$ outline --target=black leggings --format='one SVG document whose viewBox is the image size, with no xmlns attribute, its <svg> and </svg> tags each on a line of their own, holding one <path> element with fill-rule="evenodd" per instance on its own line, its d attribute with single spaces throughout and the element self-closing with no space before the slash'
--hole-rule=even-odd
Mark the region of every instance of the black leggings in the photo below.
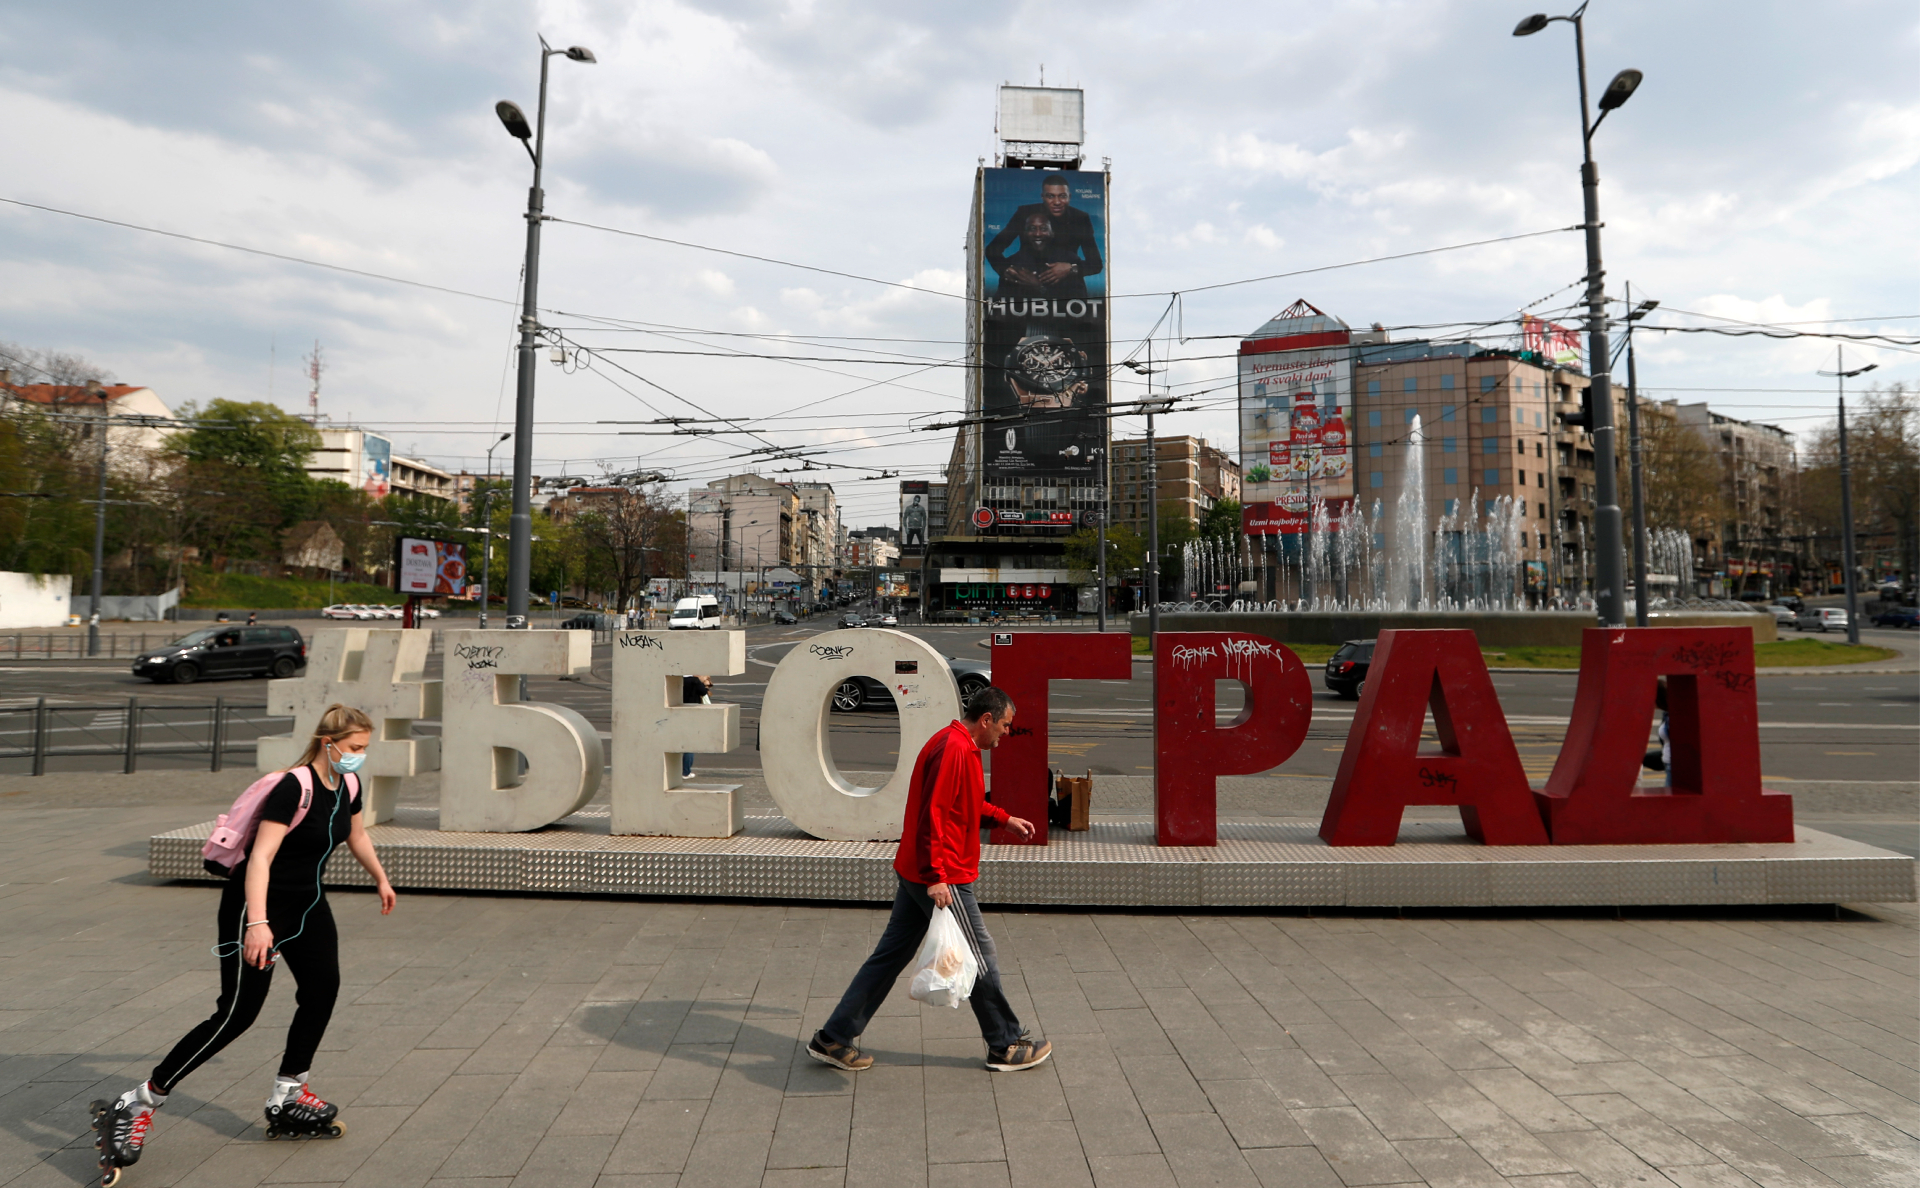
<svg viewBox="0 0 1920 1188">
<path fill-rule="evenodd" d="M 268 916 L 279 947 L 277 961 L 284 961 L 297 981 L 296 1006 L 279 1071 L 284 1077 L 307 1074 L 329 1022 L 339 988 L 338 936 L 327 899 L 317 890 L 268 889 Z M 226 885 L 219 905 L 217 934 L 220 950 L 221 990 L 213 1014 L 182 1038 L 152 1072 L 151 1083 L 163 1094 L 246 1031 L 256 1019 L 270 988 L 274 962 L 263 970 L 244 964 L 241 953 L 246 903 L 243 874 L 236 874 Z"/>
</svg>

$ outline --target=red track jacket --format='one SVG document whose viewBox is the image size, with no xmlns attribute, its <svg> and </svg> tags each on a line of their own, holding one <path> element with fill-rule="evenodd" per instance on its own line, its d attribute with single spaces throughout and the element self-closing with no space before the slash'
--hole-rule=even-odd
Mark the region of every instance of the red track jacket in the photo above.
<svg viewBox="0 0 1920 1188">
<path fill-rule="evenodd" d="M 1011 814 L 986 801 L 980 753 L 965 724 L 956 720 L 930 738 L 919 754 L 912 773 L 902 835 L 894 865 L 902 878 L 925 886 L 936 883 L 969 884 L 977 880 L 980 849 L 979 836 L 983 823 L 1004 824 Z"/>
</svg>

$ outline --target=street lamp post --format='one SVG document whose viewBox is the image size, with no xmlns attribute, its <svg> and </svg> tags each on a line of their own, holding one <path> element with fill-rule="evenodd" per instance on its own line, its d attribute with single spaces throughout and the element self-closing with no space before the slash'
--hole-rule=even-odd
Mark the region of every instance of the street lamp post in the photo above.
<svg viewBox="0 0 1920 1188">
<path fill-rule="evenodd" d="M 487 629 L 490 593 L 489 588 L 492 528 L 491 515 L 491 503 L 497 491 L 490 486 L 482 493 L 483 525 L 483 555 L 480 610 L 478 620 L 479 629 Z M 486 481 L 490 484 L 492 476 L 491 458 L 498 446 L 514 435 L 510 432 L 502 434 L 485 452 L 486 462 Z"/>
<path fill-rule="evenodd" d="M 1647 543 L 1642 450 L 1637 393 L 1637 376 L 1633 343 L 1633 324 L 1659 305 L 1659 301 L 1645 301 L 1635 308 L 1631 298 L 1631 288 L 1629 283 L 1625 288 L 1628 308 L 1626 349 L 1628 374 L 1627 405 L 1629 420 L 1630 476 L 1633 508 L 1633 575 L 1636 603 L 1635 626 L 1646 627 L 1649 622 L 1647 563 Z"/>
<path fill-rule="evenodd" d="M 106 393 L 97 379 L 88 382 L 88 389 L 101 400 L 98 425 L 99 441 L 96 519 L 92 559 L 91 589 L 89 606 L 87 654 L 91 657 L 99 655 L 99 624 L 103 591 L 104 563 L 104 543 L 107 501 L 107 480 L 109 445 L 109 407 Z"/>
<path fill-rule="evenodd" d="M 520 328 L 514 445 L 514 469 L 509 554 L 508 628 L 527 628 L 531 558 L 531 471 L 536 362 L 538 264 L 544 197 L 542 187 L 545 115 L 549 59 L 558 53 L 574 61 L 595 63 L 594 53 L 579 45 L 555 51 L 541 37 L 541 65 L 536 127 L 530 129 L 522 109 L 507 100 L 496 104 L 496 112 L 509 134 L 522 142 L 533 162 L 533 177 L 528 199 L 523 304 Z"/>
<path fill-rule="evenodd" d="M 1515 37 L 1530 36 L 1556 20 L 1571 23 L 1575 30 L 1583 141 L 1583 214 L 1587 262 L 1588 348 L 1591 370 L 1588 409 L 1582 420 L 1594 440 L 1596 473 L 1595 492 L 1596 599 L 1601 626 L 1624 626 L 1624 560 L 1622 516 L 1618 500 L 1615 432 L 1610 385 L 1610 355 L 1598 208 L 1598 175 L 1591 149 L 1592 137 L 1608 113 L 1628 101 L 1643 77 L 1639 70 L 1621 70 L 1610 82 L 1599 100 L 1599 118 L 1590 117 L 1582 19 L 1586 4 L 1582 3 L 1570 16 L 1558 17 L 1536 14 L 1520 22 L 1512 31 Z"/>
<path fill-rule="evenodd" d="M 1838 388 L 1838 440 L 1844 577 L 1847 617 L 1848 644 L 1858 645 L 1859 637 L 1854 521 L 1851 499 L 1851 473 L 1844 394 L 1844 380 L 1878 368 L 1874 363 L 1851 371 L 1844 368 L 1844 346 L 1837 347 L 1836 371 L 1818 373 L 1835 377 Z"/>
</svg>

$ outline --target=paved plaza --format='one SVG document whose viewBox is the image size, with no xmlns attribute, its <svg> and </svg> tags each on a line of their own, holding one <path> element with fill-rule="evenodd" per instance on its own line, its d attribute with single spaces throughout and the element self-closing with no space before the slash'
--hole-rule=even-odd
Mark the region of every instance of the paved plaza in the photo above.
<svg viewBox="0 0 1920 1188">
<path fill-rule="evenodd" d="M 881 928 L 885 912 L 864 907 L 406 893 L 386 920 L 369 893 L 337 891 L 345 985 L 313 1087 L 342 1106 L 344 1139 L 300 1144 L 264 1142 L 260 1113 L 294 997 L 286 973 L 255 1030 L 185 1082 L 170 1100 L 128 1185 L 875 1185 L 1236 1185 L 1303 1188 L 1408 1184 L 1558 1188 L 1908 1187 L 1920 1177 L 1920 988 L 1913 904 L 1814 909 L 1521 913 L 1177 913 L 988 909 L 1012 1002 L 1056 1047 L 1051 1064 L 1020 1074 L 987 1074 L 970 1012 L 920 1007 L 898 990 L 865 1038 L 880 1063 L 858 1076 L 816 1065 L 801 1052 Z M 0 778 L 0 1185 L 84 1185 L 96 1176 L 85 1103 L 131 1085 L 213 1002 L 212 887 L 158 882 L 146 873 L 148 835 L 211 817 L 249 777 L 242 772 Z"/>
</svg>

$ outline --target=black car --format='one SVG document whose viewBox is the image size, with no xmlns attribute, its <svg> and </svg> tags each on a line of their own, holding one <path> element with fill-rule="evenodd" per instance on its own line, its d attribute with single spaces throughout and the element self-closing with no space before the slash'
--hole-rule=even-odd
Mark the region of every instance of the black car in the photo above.
<svg viewBox="0 0 1920 1188">
<path fill-rule="evenodd" d="M 859 614 L 849 613 L 838 617 L 838 628 L 849 629 L 865 628 L 868 624 Z"/>
<path fill-rule="evenodd" d="M 613 630 L 618 629 L 620 621 L 618 616 L 595 612 L 587 612 L 575 615 L 561 622 L 558 627 L 563 630 Z"/>
<path fill-rule="evenodd" d="M 1894 607 L 1875 616 L 1873 621 L 1876 626 L 1898 628 L 1920 628 L 1920 613 L 1911 607 Z"/>
<path fill-rule="evenodd" d="M 853 676 L 842 682 L 832 693 L 832 707 L 835 712 L 854 712 L 868 706 L 897 711 L 894 694 L 882 682 L 866 676 Z M 946 656 L 948 666 L 959 685 L 963 706 L 979 691 L 991 685 L 990 665 L 984 662 Z"/>
<path fill-rule="evenodd" d="M 800 620 L 792 611 L 784 607 L 778 607 L 772 612 L 771 621 L 776 624 L 783 625 L 796 625 Z"/>
<path fill-rule="evenodd" d="M 144 653 L 132 660 L 132 674 L 154 681 L 188 684 L 204 678 L 265 675 L 283 679 L 292 677 L 307 665 L 306 643 L 296 628 L 279 626 L 222 626 L 198 630 L 162 647 Z"/>
<path fill-rule="evenodd" d="M 1366 678 L 1375 646 L 1375 640 L 1357 640 L 1344 643 L 1327 662 L 1324 675 L 1325 686 L 1340 697 L 1354 700 L 1359 697 Z"/>
</svg>

